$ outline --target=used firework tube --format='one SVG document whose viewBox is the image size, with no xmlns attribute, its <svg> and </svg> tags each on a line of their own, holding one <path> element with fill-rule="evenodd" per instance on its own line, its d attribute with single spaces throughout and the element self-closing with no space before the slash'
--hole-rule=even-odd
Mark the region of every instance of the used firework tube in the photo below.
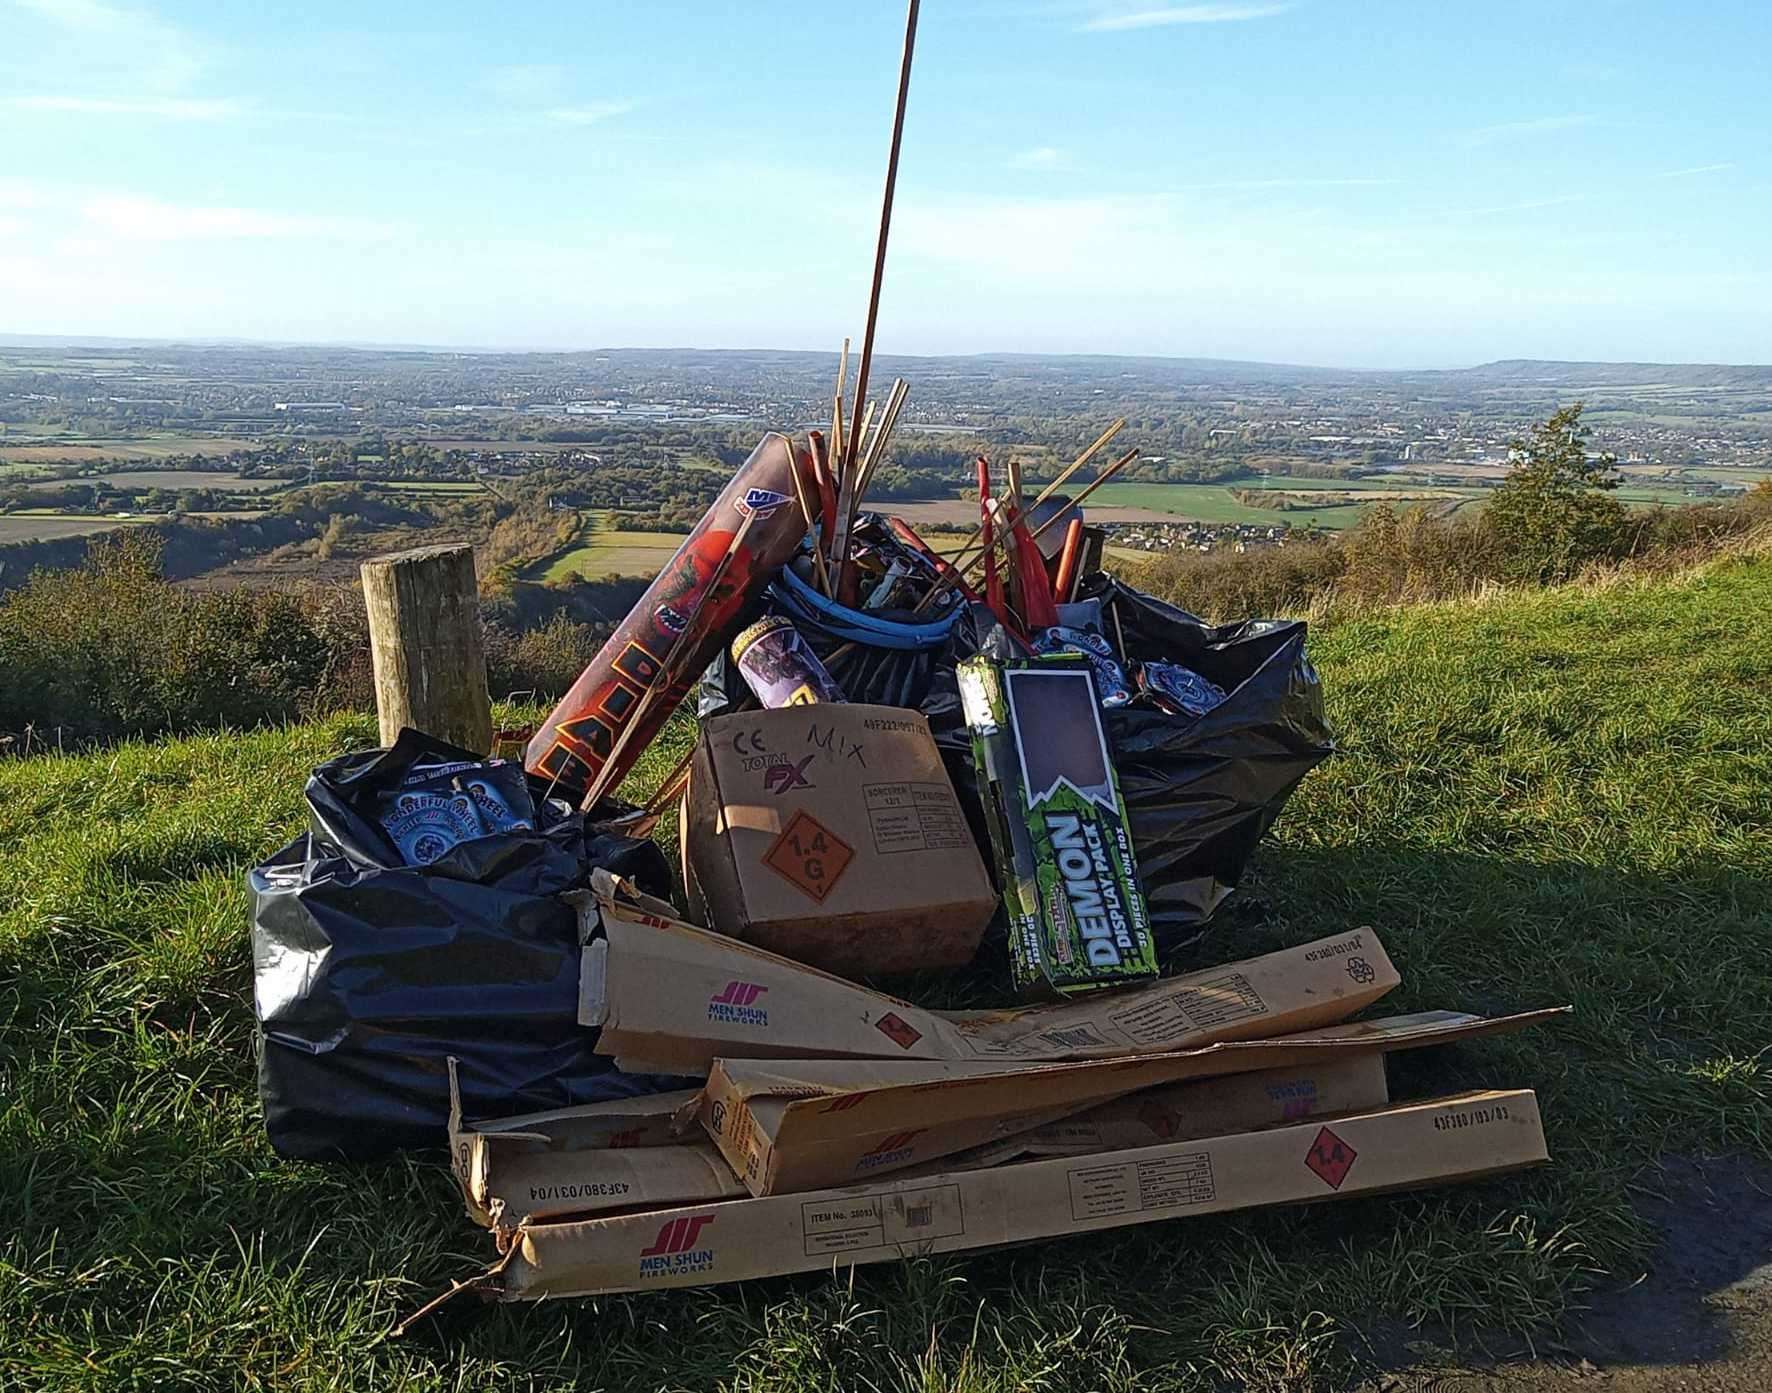
<svg viewBox="0 0 1772 1393">
<path fill-rule="evenodd" d="M 784 618 L 770 617 L 753 624 L 732 641 L 731 653 L 735 666 L 763 709 L 810 704 L 845 702 L 848 698 L 792 622 Z"/>
<path fill-rule="evenodd" d="M 1054 599 L 1059 603 L 1069 603 L 1072 599 L 1076 582 L 1082 542 L 1083 522 L 1080 513 L 1068 523 L 1053 588 Z"/>
<path fill-rule="evenodd" d="M 1006 613 L 1002 583 L 998 572 L 990 505 L 991 501 L 989 467 L 986 457 L 978 456 L 976 463 L 981 515 L 980 532 L 983 548 L 986 604 L 1002 620 Z"/>
<path fill-rule="evenodd" d="M 525 756 L 528 771 L 577 801 L 597 778 L 613 752 L 618 766 L 602 784 L 612 788 L 643 751 L 692 684 L 726 642 L 734 622 L 791 557 L 806 530 L 794 500 L 794 456 L 786 438 L 773 433 L 765 437 L 529 743 Z M 727 565 L 715 592 L 702 597 L 746 520 L 752 520 L 743 544 Z M 628 721 L 637 719 L 641 728 L 624 737 Z M 667 658 L 672 658 L 670 674 L 662 671 Z M 665 689 L 647 698 L 660 681 Z"/>
</svg>

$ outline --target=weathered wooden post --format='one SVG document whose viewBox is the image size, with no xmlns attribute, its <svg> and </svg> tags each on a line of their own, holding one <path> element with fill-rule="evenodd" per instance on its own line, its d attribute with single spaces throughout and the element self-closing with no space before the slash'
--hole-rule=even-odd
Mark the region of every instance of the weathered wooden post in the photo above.
<svg viewBox="0 0 1772 1393">
<path fill-rule="evenodd" d="M 472 547 L 460 543 L 428 546 L 364 561 L 361 574 L 369 627 L 381 743 L 389 746 L 406 725 L 481 754 L 491 750 L 493 733 Z"/>
</svg>

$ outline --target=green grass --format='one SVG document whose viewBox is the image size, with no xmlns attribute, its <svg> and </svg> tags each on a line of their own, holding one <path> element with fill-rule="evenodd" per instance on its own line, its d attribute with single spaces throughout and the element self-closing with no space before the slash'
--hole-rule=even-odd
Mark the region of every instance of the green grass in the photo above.
<svg viewBox="0 0 1772 1393">
<path fill-rule="evenodd" d="M 1578 1006 L 1566 1024 L 1395 1063 L 1399 1095 L 1481 1085 L 1537 1087 L 1546 1112 L 1553 1165 L 1516 1177 L 1430 1192 L 1160 1225 L 999 1252 L 676 1294 L 487 1309 L 463 1302 L 397 1340 L 393 1322 L 489 1256 L 435 1156 L 352 1169 L 278 1162 L 263 1139 L 254 1093 L 245 869 L 301 825 L 300 787 L 313 763 L 372 737 L 366 718 L 0 764 L 0 1388 L 1017 1390 L 1343 1387 L 1375 1320 L 1544 1332 L 1601 1280 L 1635 1276 L 1650 1237 L 1631 1215 L 1632 1177 L 1666 1153 L 1772 1150 L 1772 837 L 1772 637 L 1752 617 L 1772 610 L 1772 560 L 1725 562 L 1684 580 L 1390 612 L 1341 623 L 1313 640 L 1344 752 L 1308 778 L 1236 897 L 1189 961 L 1218 961 L 1367 924 L 1380 930 L 1406 981 L 1386 1009 Z M 688 732 L 680 723 L 637 780 L 657 779 Z"/>
<path fill-rule="evenodd" d="M 575 572 L 591 579 L 614 573 L 625 576 L 651 576 L 660 571 L 686 540 L 683 533 L 621 530 L 619 515 L 602 509 L 592 511 L 577 543 L 531 568 L 542 581 L 560 580 Z"/>
<path fill-rule="evenodd" d="M 1231 489 L 1244 486 L 1241 482 L 1233 485 L 1201 484 L 1125 483 L 1109 482 L 1091 496 L 1091 502 L 1101 507 L 1135 507 L 1170 513 L 1181 519 L 1211 523 L 1290 524 L 1297 527 L 1313 524 L 1324 529 L 1341 529 L 1355 525 L 1372 507 L 1372 502 L 1290 511 L 1253 507 L 1236 500 Z M 1332 486 L 1334 481 L 1311 480 L 1318 489 Z"/>
</svg>

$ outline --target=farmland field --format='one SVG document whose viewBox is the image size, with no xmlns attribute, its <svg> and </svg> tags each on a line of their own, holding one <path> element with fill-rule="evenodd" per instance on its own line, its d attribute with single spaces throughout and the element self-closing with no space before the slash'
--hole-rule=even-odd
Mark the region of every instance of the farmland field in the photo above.
<svg viewBox="0 0 1772 1393">
<path fill-rule="evenodd" d="M 163 458 L 175 455 L 219 456 L 250 447 L 252 442 L 237 438 L 203 437 L 163 434 L 130 439 L 71 438 L 65 443 L 0 444 L 0 462 L 33 463 L 69 462 L 83 463 L 140 458 Z"/>
<path fill-rule="evenodd" d="M 598 577 L 612 573 L 627 576 L 651 576 L 663 568 L 685 540 L 685 533 L 619 530 L 619 517 L 605 510 L 599 510 L 589 516 L 579 544 L 557 553 L 531 568 L 531 578 L 547 581 L 562 579 L 575 572 L 588 577 Z"/>
<path fill-rule="evenodd" d="M 111 518 L 64 515 L 13 514 L 0 516 L 0 544 L 47 540 L 97 533 L 128 525 L 128 521 Z"/>
</svg>

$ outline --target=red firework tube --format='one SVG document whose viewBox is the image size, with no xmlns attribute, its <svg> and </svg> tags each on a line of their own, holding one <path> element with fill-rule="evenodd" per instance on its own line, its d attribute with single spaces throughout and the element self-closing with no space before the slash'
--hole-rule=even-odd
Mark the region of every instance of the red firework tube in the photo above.
<svg viewBox="0 0 1772 1393">
<path fill-rule="evenodd" d="M 806 530 L 793 495 L 793 455 L 784 436 L 771 433 L 758 445 L 676 553 L 531 740 L 526 751 L 526 769 L 577 803 L 614 751 L 617 766 L 602 783 L 613 789 L 719 650 L 724 647 L 744 610 L 788 561 Z M 713 594 L 702 597 L 747 518 L 753 519 L 739 552 L 731 558 Z M 640 723 L 630 736 L 624 734 L 630 719 Z M 655 697 L 644 699 L 659 682 L 664 686 Z M 670 657 L 672 672 L 661 670 Z"/>
<path fill-rule="evenodd" d="M 1077 579 L 1077 571 L 1080 558 L 1083 527 L 1083 521 L 1080 515 L 1071 519 L 1067 526 L 1053 587 L 1053 594 L 1058 603 L 1070 603 Z"/>
<path fill-rule="evenodd" d="M 1011 521 L 1022 599 L 1022 612 L 1027 630 L 1033 632 L 1056 626 L 1058 619 L 1050 582 L 1041 555 L 1021 515 L 1016 512 Z"/>
</svg>

